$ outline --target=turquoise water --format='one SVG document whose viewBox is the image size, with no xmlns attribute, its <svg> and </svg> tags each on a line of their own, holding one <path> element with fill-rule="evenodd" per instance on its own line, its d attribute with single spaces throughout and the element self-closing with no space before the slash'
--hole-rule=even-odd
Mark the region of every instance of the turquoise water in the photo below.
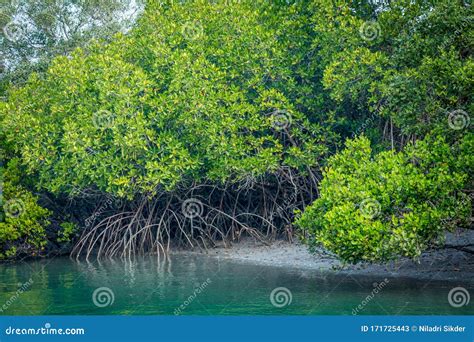
<svg viewBox="0 0 474 342">
<path fill-rule="evenodd" d="M 98 262 L 78 262 L 65 258 L 7 264 L 0 264 L 0 307 L 2 315 L 85 315 L 118 314 L 127 315 L 172 314 L 191 315 L 298 314 L 302 315 L 341 314 L 349 315 L 361 304 L 358 314 L 428 314 L 474 314 L 473 298 L 469 304 L 458 308 L 451 306 L 448 301 L 448 293 L 454 287 L 462 286 L 473 295 L 474 291 L 473 279 L 455 283 L 448 282 L 389 278 L 387 283 L 383 278 L 342 275 L 334 272 L 327 273 L 302 271 L 289 269 L 245 264 L 203 256 L 184 256 L 176 255 L 165 261 L 158 261 L 156 257 L 141 257 L 133 261 L 113 260 Z"/>
</svg>

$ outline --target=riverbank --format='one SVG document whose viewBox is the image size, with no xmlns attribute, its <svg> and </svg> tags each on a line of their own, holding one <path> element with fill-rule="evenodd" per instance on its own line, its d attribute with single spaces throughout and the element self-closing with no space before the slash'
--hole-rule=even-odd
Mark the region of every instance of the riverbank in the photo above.
<svg viewBox="0 0 474 342">
<path fill-rule="evenodd" d="M 205 254 L 212 258 L 231 260 L 244 263 L 280 267 L 289 267 L 295 269 L 325 273 L 338 273 L 358 275 L 367 275 L 385 277 L 402 277 L 422 279 L 445 280 L 453 281 L 460 280 L 465 281 L 470 279 L 474 280 L 474 230 L 464 230 L 453 233 L 448 233 L 446 237 L 446 244 L 449 248 L 430 250 L 423 253 L 418 261 L 407 259 L 381 264 L 370 264 L 344 265 L 334 256 L 321 249 L 317 250 L 313 253 L 308 252 L 307 247 L 298 242 L 290 243 L 286 241 L 276 241 L 269 246 L 252 239 L 245 239 L 227 248 L 216 248 L 205 251 L 177 251 L 176 254 Z"/>
</svg>

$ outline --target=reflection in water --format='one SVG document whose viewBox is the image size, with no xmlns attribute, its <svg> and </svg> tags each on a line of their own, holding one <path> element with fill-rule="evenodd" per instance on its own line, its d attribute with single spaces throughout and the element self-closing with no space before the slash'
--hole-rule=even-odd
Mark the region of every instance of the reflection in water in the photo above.
<svg viewBox="0 0 474 342">
<path fill-rule="evenodd" d="M 472 303 L 457 309 L 452 307 L 447 300 L 448 293 L 454 286 L 463 286 L 473 294 L 473 280 L 467 280 L 464 284 L 434 281 L 398 279 L 388 279 L 383 287 L 378 286 L 386 277 L 355 277 L 332 272 L 306 271 L 244 264 L 203 256 L 174 255 L 168 258 L 144 257 L 130 260 L 76 261 L 64 258 L 0 265 L 0 314 L 13 315 L 81 314 L 123 314 L 127 315 L 154 314 L 279 314 L 350 314 L 363 303 L 362 308 L 355 310 L 359 314 L 474 314 Z M 291 296 L 291 302 L 281 307 L 272 304 L 270 294 L 277 288 L 286 288 Z M 24 292 L 17 295 L 19 286 L 31 278 L 32 282 Z M 99 303 L 92 297 L 105 294 L 109 300 Z M 13 295 L 16 299 L 11 301 Z"/>
</svg>

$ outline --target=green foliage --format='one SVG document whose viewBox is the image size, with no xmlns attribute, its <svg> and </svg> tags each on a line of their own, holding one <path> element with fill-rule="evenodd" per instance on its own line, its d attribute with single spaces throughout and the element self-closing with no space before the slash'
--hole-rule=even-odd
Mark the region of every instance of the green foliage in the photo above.
<svg viewBox="0 0 474 342">
<path fill-rule="evenodd" d="M 32 71 L 44 71 L 53 57 L 70 53 L 73 49 L 79 46 L 87 46 L 89 41 L 94 38 L 111 39 L 114 33 L 127 30 L 132 26 L 143 5 L 141 1 L 119 0 L 44 0 L 40 1 L 30 0 L 15 1 L 4 0 L 0 1 L 0 27 L 2 31 L 0 37 L 0 91 L 10 83 L 20 84 L 26 80 Z"/>
<path fill-rule="evenodd" d="M 61 243 L 70 242 L 71 240 L 77 232 L 78 228 L 77 227 L 74 223 L 68 222 L 64 222 L 60 224 L 61 229 L 58 232 L 58 236 L 57 241 Z"/>
<path fill-rule="evenodd" d="M 13 159 L 6 168 L 0 168 L 1 173 L 0 182 L 2 186 L 2 194 L 0 197 L 0 259 L 10 258 L 19 255 L 36 255 L 42 251 L 47 244 L 46 233 L 46 228 L 50 223 L 48 219 L 50 211 L 38 205 L 37 202 L 38 198 L 19 184 L 18 161 Z"/>
<path fill-rule="evenodd" d="M 398 256 L 418 257 L 427 246 L 441 238 L 445 230 L 461 225 L 466 225 L 471 213 L 471 203 L 469 197 L 460 192 L 469 177 L 459 166 L 459 161 L 470 155 L 460 155 L 458 147 L 451 147 L 441 138 L 427 138 L 407 147 L 403 152 L 386 151 L 373 156 L 368 138 L 361 137 L 354 140 L 348 140 L 344 150 L 330 158 L 320 186 L 320 196 L 297 220 L 297 225 L 310 235 L 306 241 L 311 245 L 320 244 L 348 262 L 388 260 Z"/>
<path fill-rule="evenodd" d="M 459 190 L 472 188 L 472 164 L 473 136 L 470 132 L 469 113 L 473 112 L 473 64 L 472 53 L 473 41 L 472 8 L 461 1 L 431 1 L 358 2 L 313 0 L 310 5 L 314 34 L 312 43 L 316 57 L 310 66 L 322 84 L 323 108 L 332 111 L 342 133 L 354 136 L 363 132 L 374 142 L 373 150 L 384 151 L 388 145 L 400 147 L 401 152 L 390 151 L 371 156 L 372 151 L 366 139 L 349 141 L 347 149 L 331 158 L 321 183 L 321 197 L 310 206 L 298 220 L 298 225 L 310 232 L 309 245 L 320 243 L 348 261 L 371 260 L 386 260 L 400 255 L 416 257 L 432 242 L 443 235 L 443 231 L 462 224 L 470 214 L 470 200 Z M 362 204 L 381 212 L 375 217 L 368 217 L 360 209 Z M 432 136 L 404 148 L 407 142 L 422 139 L 427 135 Z M 392 136 L 387 142 L 387 126 Z"/>
<path fill-rule="evenodd" d="M 11 91 L 8 102 L 0 110 L 6 129 L 7 140 L 13 144 L 30 174 L 38 175 L 38 185 L 55 193 L 94 187 L 106 192 L 130 198 L 137 193 L 154 193 L 159 189 L 171 190 L 186 182 L 232 182 L 250 176 L 260 176 L 286 165 L 303 170 L 314 165 L 328 150 L 326 141 L 331 139 L 330 123 L 324 126 L 305 118 L 306 107 L 293 101 L 297 80 L 293 65 L 297 60 L 292 59 L 284 41 L 274 39 L 279 33 L 279 23 L 285 20 L 276 9 L 273 19 L 262 22 L 262 17 L 270 15 L 265 5 L 254 5 L 248 2 L 231 6 L 200 1 L 183 4 L 159 1 L 150 3 L 136 30 L 125 36 L 118 34 L 110 45 L 92 45 L 87 53 L 77 49 L 69 58 L 61 57 L 56 59 L 44 77 L 32 75 L 25 87 Z"/>
<path fill-rule="evenodd" d="M 470 114 L 474 110 L 472 98 L 473 94 L 474 62 L 472 57 L 474 30 L 472 18 L 473 9 L 464 2 L 444 0 L 434 2 L 425 0 L 384 2 L 380 5 L 362 6 L 360 2 L 337 1 L 330 3 L 323 0 L 314 0 L 312 4 L 315 33 L 313 43 L 318 56 L 316 69 L 322 78 L 322 82 L 334 103 L 326 102 L 342 119 L 346 129 L 354 132 L 372 117 L 369 127 L 363 127 L 367 131 L 384 119 L 391 118 L 402 134 L 422 136 L 435 130 L 455 135 L 454 131 L 448 129 L 448 114 L 455 110 L 463 110 Z"/>
<path fill-rule="evenodd" d="M 316 178 L 321 164 L 328 163 L 318 198 L 296 222 L 310 234 L 309 245 L 320 243 L 349 262 L 391 259 L 399 255 L 414 257 L 443 235 L 443 231 L 464 224 L 470 213 L 470 203 L 460 190 L 472 188 L 474 138 L 469 127 L 474 81 L 472 8 L 459 1 L 400 0 L 390 2 L 326 0 L 298 1 L 193 1 L 150 0 L 136 25 L 121 22 L 127 1 L 103 1 L 27 2 L 2 9 L 1 26 L 22 14 L 29 29 L 20 41 L 0 40 L 0 45 L 7 55 L 5 69 L 14 70 L 0 85 L 0 92 L 9 84 L 6 101 L 0 102 L 0 148 L 7 151 L 9 163 L 4 192 L 7 199 L 20 199 L 26 210 L 17 218 L 5 216 L 0 241 L 3 258 L 18 253 L 35 253 L 44 247 L 49 212 L 37 205 L 37 198 L 28 191 L 23 179 L 32 180 L 39 191 L 71 195 L 86 189 L 132 199 L 146 195 L 181 194 L 191 187 L 209 183 L 226 189 L 245 179 L 269 179 L 280 173 Z M 64 223 L 52 234 L 60 244 L 70 241 L 79 229 L 73 223 Z M 372 148 L 366 138 L 347 141 L 347 149 L 326 160 L 345 138 L 363 132 L 373 141 Z M 314 199 L 313 190 L 302 189 L 302 202 Z"/>
</svg>

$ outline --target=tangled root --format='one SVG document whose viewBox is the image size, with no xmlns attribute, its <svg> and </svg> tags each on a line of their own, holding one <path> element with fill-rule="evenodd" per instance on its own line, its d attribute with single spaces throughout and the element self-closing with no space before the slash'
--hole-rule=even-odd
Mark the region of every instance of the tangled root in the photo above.
<svg viewBox="0 0 474 342">
<path fill-rule="evenodd" d="M 117 208 L 104 210 L 104 206 L 108 206 L 111 201 L 106 201 L 87 222 L 86 228 L 71 253 L 78 258 L 84 255 L 88 260 L 91 255 L 98 258 L 119 256 L 128 258 L 138 254 L 154 253 L 167 256 L 171 246 L 184 246 L 208 249 L 222 243 L 226 248 L 231 242 L 237 241 L 243 236 L 250 236 L 266 244 L 282 235 L 292 242 L 293 236 L 292 224 L 295 209 L 302 209 L 314 200 L 317 194 L 315 174 L 308 176 L 294 175 L 290 169 L 281 169 L 272 182 L 248 178 L 237 184 L 223 188 L 208 184 L 194 185 L 184 192 L 177 191 L 172 193 L 163 192 L 151 198 L 146 196 Z"/>
</svg>

